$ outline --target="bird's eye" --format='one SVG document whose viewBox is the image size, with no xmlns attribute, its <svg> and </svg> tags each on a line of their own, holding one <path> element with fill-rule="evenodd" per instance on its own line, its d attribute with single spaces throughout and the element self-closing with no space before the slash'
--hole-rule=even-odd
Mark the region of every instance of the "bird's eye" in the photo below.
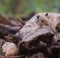
<svg viewBox="0 0 60 58">
<path fill-rule="evenodd" d="M 39 15 L 35 16 L 38 18 L 36 19 L 40 19 L 40 16 Z"/>
</svg>

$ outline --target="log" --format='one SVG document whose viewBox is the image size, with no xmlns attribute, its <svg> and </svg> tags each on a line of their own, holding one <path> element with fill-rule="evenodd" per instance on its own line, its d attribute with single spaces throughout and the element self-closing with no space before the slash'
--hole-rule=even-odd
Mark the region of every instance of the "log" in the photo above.
<svg viewBox="0 0 60 58">
<path fill-rule="evenodd" d="M 2 46 L 3 52 L 4 54 L 5 52 L 5 56 L 17 56 L 19 51 L 17 47 L 14 43 L 7 42 Z"/>
<path fill-rule="evenodd" d="M 14 26 L 16 25 L 13 24 L 12 23 L 9 19 L 9 18 L 2 15 L 0 15 L 0 23 L 7 25 Z"/>
<path fill-rule="evenodd" d="M 7 31 L 13 34 L 17 33 L 20 29 L 19 25 L 18 27 L 14 27 L 6 25 L 0 24 L 0 29 Z"/>
</svg>

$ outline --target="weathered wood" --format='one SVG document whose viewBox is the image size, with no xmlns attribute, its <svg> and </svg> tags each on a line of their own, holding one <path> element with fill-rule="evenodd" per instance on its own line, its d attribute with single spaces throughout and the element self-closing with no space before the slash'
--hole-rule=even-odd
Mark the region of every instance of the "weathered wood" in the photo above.
<svg viewBox="0 0 60 58">
<path fill-rule="evenodd" d="M 44 58 L 44 57 L 43 53 L 39 53 L 32 55 L 31 58 Z"/>
<path fill-rule="evenodd" d="M 49 13 L 39 13 L 34 16 L 32 18 L 30 17 L 31 19 L 29 20 L 29 18 L 27 19 L 27 18 L 23 18 L 23 20 L 19 20 L 21 23 L 23 25 L 22 28 L 20 29 L 19 25 L 18 27 L 11 27 L 12 26 L 0 25 L 0 28 L 1 29 L 0 32 L 2 34 L 2 36 L 4 36 L 4 32 L 7 32 L 7 36 L 5 36 L 6 41 L 7 41 L 11 43 L 12 42 L 13 44 L 15 44 L 15 40 L 16 40 L 16 38 L 15 37 L 17 37 L 18 39 L 17 39 L 18 41 L 16 41 L 18 43 L 17 45 L 19 49 L 19 52 L 21 52 L 19 53 L 20 56 L 24 55 L 24 57 L 23 58 L 29 58 L 30 57 L 30 58 L 35 58 L 35 57 L 40 58 L 41 57 L 41 58 L 44 58 L 45 57 L 45 58 L 49 58 L 49 56 L 54 56 L 54 57 L 51 58 L 55 58 L 55 54 L 58 57 L 59 52 L 60 53 L 60 14 L 57 14 L 57 13 L 50 13 L 50 12 Z M 41 54 L 40 53 L 42 53 L 43 54 L 42 57 L 41 57 Z M 12 49 L 9 52 L 14 51 Z M 24 19 L 26 19 L 24 23 Z M 11 45 L 12 48 L 14 47 Z M 10 47 L 9 44 L 8 47 Z M 6 33 L 5 34 L 6 35 Z M 7 31 L 8 31 L 8 32 Z M 13 34 L 14 34 L 14 35 Z M 1 45 L 1 44 L 0 44 Z M 5 55 L 6 55 L 6 54 Z"/>
<path fill-rule="evenodd" d="M 5 42 L 7 43 L 3 44 L 2 49 L 3 49 L 3 53 L 5 53 L 5 56 L 14 56 L 18 55 L 19 50 L 18 50 L 17 46 L 13 43 L 9 42 Z"/>
<path fill-rule="evenodd" d="M 60 41 L 60 33 L 58 33 L 54 35 L 54 38 L 55 42 Z"/>
<path fill-rule="evenodd" d="M 17 44 L 18 44 L 18 38 L 16 37 L 12 34 L 7 34 L 9 35 L 5 36 L 4 37 L 7 42 L 11 42 Z"/>
<path fill-rule="evenodd" d="M 6 25 L 0 24 L 0 29 L 4 30 L 13 34 L 17 33 L 20 29 L 19 25 L 18 27 L 14 27 Z"/>
<path fill-rule="evenodd" d="M 27 21 L 31 19 L 36 13 L 37 12 L 33 11 L 31 13 L 26 16 L 20 18 L 24 21 Z"/>
<path fill-rule="evenodd" d="M 24 58 L 20 56 L 10 56 L 8 57 L 4 56 L 0 56 L 0 58 Z"/>
<path fill-rule="evenodd" d="M 40 23 L 40 25 L 38 25 L 39 22 L 42 23 L 41 19 L 42 20 L 44 19 L 42 17 L 38 19 L 36 16 L 36 14 L 33 18 L 32 16 L 32 19 L 26 22 L 26 23 L 21 30 L 17 33 L 16 32 L 16 36 L 20 36 L 21 39 L 22 37 L 22 41 L 28 41 L 33 39 L 31 38 L 34 38 L 40 35 L 42 35 L 48 33 L 54 34 L 53 30 L 52 29 L 49 25 L 45 25 L 45 23 L 43 23 L 42 27 Z M 45 18 L 44 21 L 42 22 L 45 22 Z M 46 23 L 48 24 L 47 21 Z M 37 21 L 38 21 L 38 22 L 37 23 Z"/>
<path fill-rule="evenodd" d="M 16 25 L 13 24 L 12 23 L 9 19 L 8 17 L 1 15 L 0 16 L 0 23 L 7 25 L 14 26 Z"/>
<path fill-rule="evenodd" d="M 58 23 L 56 27 L 56 29 L 59 33 L 60 31 L 60 23 Z"/>
</svg>

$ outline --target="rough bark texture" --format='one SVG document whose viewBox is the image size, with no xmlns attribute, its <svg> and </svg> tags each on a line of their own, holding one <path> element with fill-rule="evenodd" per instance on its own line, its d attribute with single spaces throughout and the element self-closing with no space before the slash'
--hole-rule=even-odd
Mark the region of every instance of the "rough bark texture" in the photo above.
<svg viewBox="0 0 60 58">
<path fill-rule="evenodd" d="M 0 25 L 0 30 L 1 28 L 0 33 L 1 34 L 0 38 L 5 39 L 5 41 L 8 41 L 10 43 L 16 44 L 19 51 L 19 56 L 21 56 L 21 58 L 59 58 L 60 56 L 59 57 L 60 53 L 60 14 L 54 13 L 49 13 L 51 12 L 47 13 L 39 13 L 34 16 L 30 19 L 28 18 L 29 19 L 24 22 L 23 20 L 21 21 L 22 20 L 18 20 L 22 23 L 24 23 L 24 25 L 22 24 L 23 25 L 20 29 L 19 25 L 17 28 L 15 25 L 15 27 L 3 25 Z M 8 49 L 7 52 L 9 51 Z M 8 54 L 7 56 L 9 56 Z M 12 52 L 12 49 L 11 50 Z"/>
</svg>

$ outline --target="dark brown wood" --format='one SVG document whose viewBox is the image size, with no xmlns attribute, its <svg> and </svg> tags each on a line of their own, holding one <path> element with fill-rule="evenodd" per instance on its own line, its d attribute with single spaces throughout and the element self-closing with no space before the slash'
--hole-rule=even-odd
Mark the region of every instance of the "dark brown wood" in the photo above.
<svg viewBox="0 0 60 58">
<path fill-rule="evenodd" d="M 0 58 L 23 58 L 20 56 L 10 56 L 8 57 L 4 56 L 0 56 Z"/>
</svg>

